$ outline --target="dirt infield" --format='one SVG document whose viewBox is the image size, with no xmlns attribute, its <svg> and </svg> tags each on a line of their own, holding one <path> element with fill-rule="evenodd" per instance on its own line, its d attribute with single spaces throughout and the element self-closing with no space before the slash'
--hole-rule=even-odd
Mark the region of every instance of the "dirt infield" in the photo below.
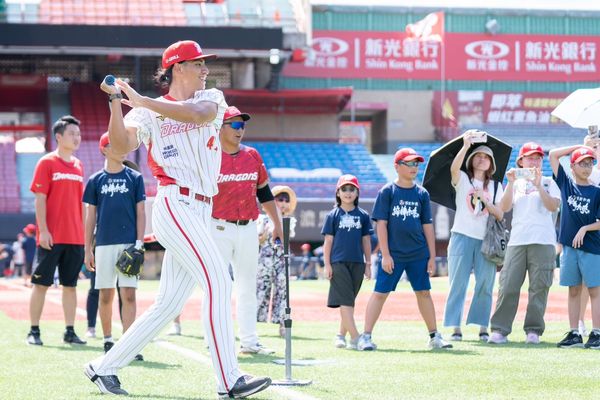
<svg viewBox="0 0 600 400">
<path fill-rule="evenodd" d="M 320 294 L 312 293 L 301 293 L 292 295 L 292 318 L 296 321 L 339 321 L 339 311 L 325 307 L 327 293 Z M 20 280 L 7 280 L 3 278 L 0 281 L 0 310 L 12 319 L 19 320 L 29 320 L 29 299 L 31 289 L 22 285 Z M 381 315 L 381 320 L 421 320 L 414 295 L 409 292 L 400 292 L 391 294 Z M 550 292 L 546 316 L 546 321 L 567 321 L 567 292 Z M 42 320 L 63 320 L 61 301 L 62 289 L 51 287 L 48 292 L 44 309 Z M 195 295 L 190 298 L 183 311 L 183 318 L 190 320 L 199 320 L 201 315 L 201 301 L 199 295 Z M 150 292 L 138 292 L 138 316 L 142 313 L 153 303 L 155 294 Z M 364 314 L 370 293 L 364 290 L 358 297 L 356 307 L 358 320 L 364 320 Z M 439 321 L 443 312 L 446 294 L 432 293 Z M 78 305 L 77 320 L 85 320 L 86 298 L 78 292 Z M 522 293 L 516 320 L 523 320 L 527 302 L 527 293 Z M 467 300 L 472 296 L 468 293 Z"/>
</svg>

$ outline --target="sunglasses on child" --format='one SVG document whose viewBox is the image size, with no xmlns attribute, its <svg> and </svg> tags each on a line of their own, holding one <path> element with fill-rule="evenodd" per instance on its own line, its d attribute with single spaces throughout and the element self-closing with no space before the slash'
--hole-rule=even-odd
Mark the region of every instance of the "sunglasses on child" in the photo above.
<svg viewBox="0 0 600 400">
<path fill-rule="evenodd" d="M 356 187 L 350 185 L 346 185 L 344 186 L 343 186 L 339 189 L 343 192 L 349 192 L 351 193 L 356 191 Z"/>
<path fill-rule="evenodd" d="M 403 161 L 399 161 L 398 164 L 407 166 L 408 167 L 418 167 L 420 163 L 419 161 L 409 161 L 407 162 Z"/>
<path fill-rule="evenodd" d="M 245 129 L 245 121 L 234 121 L 232 122 L 226 122 L 222 124 L 225 125 L 230 125 L 232 129 L 236 130 Z"/>
<path fill-rule="evenodd" d="M 283 202 L 290 203 L 290 199 L 285 197 L 277 197 L 274 199 L 278 202 Z"/>
</svg>

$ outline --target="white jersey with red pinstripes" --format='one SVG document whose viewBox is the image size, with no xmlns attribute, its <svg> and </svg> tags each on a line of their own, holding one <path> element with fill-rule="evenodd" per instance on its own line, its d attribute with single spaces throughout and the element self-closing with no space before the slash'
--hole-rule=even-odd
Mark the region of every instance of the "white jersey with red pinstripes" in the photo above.
<svg viewBox="0 0 600 400">
<path fill-rule="evenodd" d="M 222 124 L 225 110 L 227 106 L 222 92 L 218 89 L 198 90 L 192 98 L 183 103 L 196 103 L 207 101 L 217 104 L 218 108 L 217 115 L 214 120 L 200 125 L 193 123 L 180 122 L 163 116 L 151 110 L 141 107 L 134 108 L 126 116 L 124 120 L 126 126 L 133 126 L 137 128 L 138 141 L 145 144 L 148 149 L 148 163 L 153 174 L 162 186 L 173 184 L 189 188 L 192 192 L 212 197 L 218 193 L 217 179 L 221 164 L 221 151 L 218 133 Z M 156 99 L 164 102 L 177 101 L 167 95 Z"/>
</svg>

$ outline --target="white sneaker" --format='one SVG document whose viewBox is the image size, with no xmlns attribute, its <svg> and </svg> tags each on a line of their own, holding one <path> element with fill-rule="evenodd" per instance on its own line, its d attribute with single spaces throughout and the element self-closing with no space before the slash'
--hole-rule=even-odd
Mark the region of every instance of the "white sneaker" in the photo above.
<svg viewBox="0 0 600 400">
<path fill-rule="evenodd" d="M 249 346 L 242 346 L 240 350 L 240 353 L 245 354 L 252 354 L 269 355 L 275 353 L 275 350 L 265 347 L 259 343 L 255 344 L 257 345 Z"/>
<path fill-rule="evenodd" d="M 494 344 L 504 344 L 508 342 L 508 341 L 507 337 L 503 335 L 499 332 L 494 331 L 489 337 L 487 341 L 487 343 Z"/>
<path fill-rule="evenodd" d="M 534 332 L 529 332 L 526 337 L 526 339 L 525 343 L 530 344 L 538 344 L 540 343 L 540 339 L 538 334 Z"/>
<path fill-rule="evenodd" d="M 171 328 L 168 332 L 167 334 L 170 335 L 180 336 L 181 334 L 181 327 L 180 323 L 173 323 L 173 324 Z"/>
<path fill-rule="evenodd" d="M 449 343 L 444 340 L 439 332 L 436 332 L 434 337 L 429 339 L 428 346 L 429 349 L 448 349 L 454 347 Z"/>
<path fill-rule="evenodd" d="M 85 336 L 88 338 L 96 338 L 96 333 L 95 328 L 91 328 L 91 327 L 86 331 Z"/>
<path fill-rule="evenodd" d="M 346 349 L 351 350 L 358 350 L 358 342 L 360 338 L 360 336 L 353 340 L 351 338 L 346 347 Z"/>
<path fill-rule="evenodd" d="M 361 351 L 371 351 L 376 350 L 377 347 L 372 341 L 371 335 L 361 334 L 359 337 L 357 345 L 357 349 Z"/>
<path fill-rule="evenodd" d="M 346 348 L 346 341 L 345 336 L 337 335 L 334 341 L 334 346 L 337 348 Z"/>
</svg>

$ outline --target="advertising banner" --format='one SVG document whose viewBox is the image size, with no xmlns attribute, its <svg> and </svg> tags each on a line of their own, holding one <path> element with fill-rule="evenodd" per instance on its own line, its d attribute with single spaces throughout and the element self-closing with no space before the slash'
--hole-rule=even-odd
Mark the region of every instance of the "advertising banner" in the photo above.
<svg viewBox="0 0 600 400">
<path fill-rule="evenodd" d="M 542 81 L 591 81 L 600 80 L 600 67 L 596 51 L 600 45 L 600 37 L 590 36 L 546 35 L 495 35 L 460 33 L 446 33 L 441 40 L 419 40 L 407 37 L 406 32 L 346 31 L 314 31 L 312 51 L 303 63 L 288 63 L 283 72 L 285 76 L 296 77 L 336 78 L 413 79 L 436 79 L 469 80 Z M 445 56 L 442 63 L 442 52 Z"/>
</svg>

